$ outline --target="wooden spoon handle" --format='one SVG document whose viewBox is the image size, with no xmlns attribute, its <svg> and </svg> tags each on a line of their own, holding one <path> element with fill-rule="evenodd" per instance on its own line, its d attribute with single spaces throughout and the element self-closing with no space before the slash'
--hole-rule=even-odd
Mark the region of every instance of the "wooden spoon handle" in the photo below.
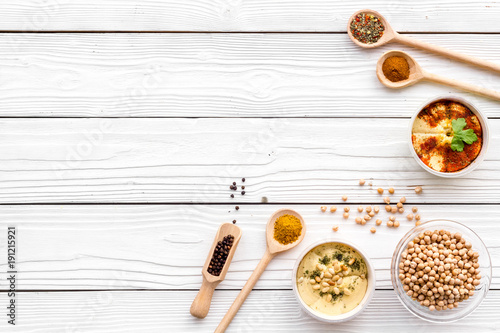
<svg viewBox="0 0 500 333">
<path fill-rule="evenodd" d="M 443 47 L 432 44 L 427 43 L 419 40 L 396 33 L 395 36 L 395 41 L 397 41 L 412 47 L 423 49 L 428 51 L 433 52 L 448 58 L 460 61 L 486 69 L 500 73 L 500 64 L 484 60 L 447 49 Z"/>
<path fill-rule="evenodd" d="M 455 88 L 475 93 L 492 98 L 493 99 L 500 100 L 500 93 L 496 91 L 490 89 L 484 88 L 474 85 L 451 79 L 433 74 L 432 73 L 424 72 L 423 75 L 424 75 L 423 79 L 429 81 L 435 82 Z"/>
<path fill-rule="evenodd" d="M 203 282 L 201 287 L 191 306 L 190 311 L 191 315 L 198 318 L 205 318 L 209 311 L 213 294 L 214 293 L 215 285 L 209 282 L 203 277 Z"/>
<path fill-rule="evenodd" d="M 275 255 L 270 253 L 268 248 L 263 257 L 242 289 L 226 314 L 221 321 L 215 332 L 218 333 L 226 332 L 225 331 L 238 311 L 245 300 L 257 282 L 267 266 L 271 260 Z"/>
</svg>

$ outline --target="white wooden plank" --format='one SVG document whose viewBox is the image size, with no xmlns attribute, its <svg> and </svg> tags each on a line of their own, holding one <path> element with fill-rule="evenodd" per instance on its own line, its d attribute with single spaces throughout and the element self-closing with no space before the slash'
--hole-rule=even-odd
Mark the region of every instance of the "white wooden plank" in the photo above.
<svg viewBox="0 0 500 333">
<path fill-rule="evenodd" d="M 360 244 L 372 259 L 377 274 L 377 288 L 392 288 L 390 280 L 390 263 L 395 247 L 404 234 L 414 225 L 398 214 L 402 226 L 397 229 L 387 227 L 388 214 L 381 212 L 378 217 L 385 222 L 374 235 L 370 233 L 373 221 L 364 226 L 355 224 L 354 219 L 357 205 L 351 205 L 351 219 L 345 220 L 341 216 L 342 204 L 336 214 L 321 213 L 319 205 L 242 205 L 237 213 L 232 205 L 66 205 L 32 206 L 17 205 L 13 206 L 0 206 L 0 254 L 6 253 L 6 226 L 16 226 L 18 230 L 18 290 L 65 290 L 182 289 L 197 289 L 201 284 L 201 269 L 219 224 L 235 219 L 244 232 L 225 280 L 219 285 L 219 289 L 238 289 L 243 286 L 265 251 L 265 225 L 270 215 L 279 208 L 288 207 L 294 208 L 302 214 L 307 224 L 307 232 L 303 242 L 298 247 L 275 258 L 256 285 L 257 289 L 291 289 L 291 272 L 296 259 L 302 250 L 313 242 L 330 237 L 340 237 Z M 493 265 L 492 288 L 500 288 L 500 248 L 498 244 L 500 229 L 497 219 L 500 213 L 500 205 L 473 206 L 469 205 L 417 205 L 423 220 L 450 219 L 465 223 L 479 235 L 489 249 Z M 6 255 L 0 255 L 0 272 L 7 272 Z M 339 225 L 339 231 L 335 234 L 331 229 L 333 225 Z M 0 289 L 6 290 L 3 282 Z"/>
<path fill-rule="evenodd" d="M 122 292 L 24 293 L 18 293 L 18 317 L 16 327 L 8 326 L 5 319 L 0 322 L 0 328 L 7 331 L 24 332 L 163 332 L 210 332 L 215 329 L 236 296 L 238 291 L 228 291 L 216 290 L 208 316 L 202 320 L 190 317 L 189 308 L 196 292 L 166 292 L 162 291 Z M 316 321 L 301 310 L 291 290 L 285 291 L 253 291 L 245 302 L 228 329 L 228 332 L 305 332 L 331 332 L 333 328 L 338 332 L 406 332 L 410 326 L 413 331 L 422 332 L 426 331 L 435 332 L 443 330 L 443 325 L 429 323 L 415 317 L 406 310 L 399 301 L 393 291 L 376 291 L 373 299 L 365 311 L 353 320 L 345 323 L 332 325 Z M 480 306 L 467 318 L 454 323 L 446 324 L 446 330 L 453 332 L 496 332 L 500 322 L 498 311 L 500 304 L 500 291 L 491 291 Z M 5 293 L 1 293 L 0 298 L 5 305 Z"/>
<path fill-rule="evenodd" d="M 433 176 L 420 167 L 410 154 L 408 127 L 409 119 L 297 119 L 0 119 L 0 202 L 4 203 L 153 202 L 195 202 L 199 203 L 244 202 L 260 203 L 264 196 L 271 202 L 339 202 L 342 195 L 347 194 L 352 202 L 373 202 L 376 186 L 393 187 L 411 202 L 450 203 L 500 203 L 500 161 L 496 153 L 500 144 L 500 119 L 490 119 L 491 147 L 482 165 L 472 173 L 459 179 L 444 179 Z M 229 183 L 247 177 L 246 195 L 230 199 Z M 373 179 L 374 189 L 358 186 L 358 178 Z M 423 195 L 415 195 L 414 188 L 419 185 L 423 187 Z"/>
<path fill-rule="evenodd" d="M 399 48 L 409 51 L 426 70 L 496 90 L 500 85 L 500 76 L 473 68 L 433 55 L 396 45 L 388 45 L 379 49 L 368 51 L 355 46 L 344 34 L 17 34 L 0 34 L 0 116 L 13 117 L 206 117 L 409 117 L 427 100 L 437 95 L 453 92 L 450 88 L 424 83 L 399 91 L 387 89 L 378 82 L 375 73 L 375 64 L 382 53 L 392 48 Z M 413 35 L 420 39 L 492 61 L 500 62 L 500 35 L 447 35 Z M 500 117 L 499 103 L 482 97 L 466 96 L 490 117 Z"/>
<path fill-rule="evenodd" d="M 46 31 L 61 30 L 82 31 L 86 30 L 111 31 L 280 31 L 345 31 L 348 18 L 359 9 L 370 8 L 380 11 L 400 31 L 462 31 L 499 32 L 497 18 L 500 12 L 498 4 L 494 1 L 447 0 L 410 2 L 402 0 L 384 1 L 341 1 L 315 0 L 309 1 L 289 0 L 285 2 L 277 0 L 238 0 L 222 1 L 204 0 L 192 1 L 172 0 L 166 1 L 114 0 L 75 0 L 27 1 L 3 0 L 0 5 L 0 30 Z"/>
</svg>

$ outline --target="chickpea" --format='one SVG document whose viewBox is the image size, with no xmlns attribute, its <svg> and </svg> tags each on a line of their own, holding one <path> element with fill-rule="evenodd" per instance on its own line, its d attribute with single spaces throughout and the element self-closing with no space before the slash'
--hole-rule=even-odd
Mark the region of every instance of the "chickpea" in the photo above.
<svg viewBox="0 0 500 333">
<path fill-rule="evenodd" d="M 394 226 L 394 222 L 392 221 L 388 221 L 387 224 L 388 227 L 393 227 Z"/>
<path fill-rule="evenodd" d="M 366 212 L 369 213 L 372 211 L 372 207 L 371 206 L 367 206 L 366 208 Z"/>
<path fill-rule="evenodd" d="M 376 233 L 376 231 L 375 227 L 373 227 L 370 229 L 371 233 Z"/>
<path fill-rule="evenodd" d="M 344 212 L 349 212 L 350 211 L 350 207 L 344 207 Z"/>
<path fill-rule="evenodd" d="M 420 220 L 421 218 L 420 214 L 416 214 L 415 217 L 416 220 Z"/>
<path fill-rule="evenodd" d="M 378 194 L 383 194 L 384 190 L 382 188 L 378 188 L 377 190 Z"/>
<path fill-rule="evenodd" d="M 386 205 L 385 208 L 385 209 L 387 212 L 391 212 L 391 206 L 390 205 Z"/>
<path fill-rule="evenodd" d="M 422 193 L 422 187 L 418 186 L 415 188 L 415 193 L 418 194 Z"/>
<path fill-rule="evenodd" d="M 398 209 L 397 207 L 391 207 L 391 213 L 393 214 L 397 213 Z"/>
<path fill-rule="evenodd" d="M 369 212 L 368 214 L 370 217 L 374 217 L 375 216 L 375 212 L 373 211 Z"/>
<path fill-rule="evenodd" d="M 324 212 L 328 209 L 327 208 L 326 206 L 321 206 L 321 211 Z"/>
<path fill-rule="evenodd" d="M 393 189 L 392 187 L 388 189 L 388 191 L 390 194 L 394 194 L 395 191 L 394 188 Z"/>
<path fill-rule="evenodd" d="M 331 206 L 330 209 L 331 214 L 332 213 L 336 212 L 337 208 L 336 206 Z"/>
<path fill-rule="evenodd" d="M 367 221 L 369 221 L 371 218 L 371 216 L 369 215 L 364 215 L 363 219 Z"/>
<path fill-rule="evenodd" d="M 400 214 L 403 214 L 405 210 L 403 209 L 405 208 L 399 208 L 398 211 Z"/>
<path fill-rule="evenodd" d="M 418 209 L 417 207 L 412 207 L 412 211 L 413 213 L 417 213 Z"/>
<path fill-rule="evenodd" d="M 400 226 L 400 222 L 396 220 L 395 222 L 394 220 L 394 227 L 398 228 Z"/>
<path fill-rule="evenodd" d="M 378 206 L 374 206 L 373 211 L 376 213 L 374 214 L 378 214 L 380 212 L 380 208 Z"/>
<path fill-rule="evenodd" d="M 365 179 L 360 179 L 359 181 L 359 185 L 363 186 L 365 183 Z"/>
<path fill-rule="evenodd" d="M 356 216 L 355 221 L 357 224 L 361 224 L 362 218 L 361 217 L 357 217 Z"/>
<path fill-rule="evenodd" d="M 386 196 L 385 198 L 384 196 L 384 201 L 388 206 L 390 203 L 390 198 Z"/>
<path fill-rule="evenodd" d="M 407 215 L 407 219 L 410 221 L 412 221 L 414 217 L 414 215 L 410 213 L 410 214 Z"/>
<path fill-rule="evenodd" d="M 381 219 L 377 219 L 375 222 L 377 226 L 380 226 L 382 224 L 382 220 Z"/>
<path fill-rule="evenodd" d="M 361 220 L 361 225 L 365 225 L 367 222 L 364 218 Z"/>
<path fill-rule="evenodd" d="M 404 205 L 400 202 L 398 202 L 396 206 L 398 207 L 396 208 L 402 208 L 403 206 Z"/>
<path fill-rule="evenodd" d="M 347 212 L 346 212 L 343 214 L 343 218 L 346 219 L 350 218 L 349 217 L 349 213 Z"/>
<path fill-rule="evenodd" d="M 358 206 L 358 210 L 357 208 L 358 212 L 361 212 L 359 213 L 363 212 L 363 207 L 362 206 Z"/>
<path fill-rule="evenodd" d="M 339 230 L 339 226 L 337 225 L 336 225 L 332 227 L 332 229 L 335 233 L 336 232 Z"/>
<path fill-rule="evenodd" d="M 348 197 L 345 195 L 343 195 L 342 198 L 343 201 L 347 201 Z"/>
<path fill-rule="evenodd" d="M 403 205 L 406 201 L 406 198 L 404 196 L 400 198 L 400 201 Z"/>
</svg>

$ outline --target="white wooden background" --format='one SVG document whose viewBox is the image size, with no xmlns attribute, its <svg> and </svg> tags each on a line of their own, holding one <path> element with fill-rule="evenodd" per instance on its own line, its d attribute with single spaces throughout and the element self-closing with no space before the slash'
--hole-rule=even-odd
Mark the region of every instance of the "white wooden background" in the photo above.
<svg viewBox="0 0 500 333">
<path fill-rule="evenodd" d="M 0 13 L 0 309 L 6 305 L 6 226 L 17 226 L 19 235 L 18 326 L 11 328 L 0 310 L 0 332 L 168 332 L 213 331 L 265 251 L 264 226 L 269 215 L 278 208 L 293 207 L 303 214 L 309 229 L 301 246 L 274 259 L 230 327 L 230 331 L 319 331 L 366 332 L 451 330 L 461 332 L 498 331 L 500 299 L 500 103 L 425 82 L 398 92 L 385 89 L 375 77 L 375 62 L 383 52 L 394 48 L 409 51 L 426 70 L 500 91 L 500 76 L 397 44 L 368 51 L 353 46 L 345 32 L 347 18 L 359 8 L 374 8 L 386 16 L 395 29 L 417 38 L 500 63 L 500 5 L 493 1 L 434 0 L 410 1 L 258 0 L 200 0 L 196 1 L 82 0 L 1 0 Z M 393 187 L 408 199 L 408 208 L 416 204 L 424 220 L 447 217 L 467 224 L 480 235 L 490 250 L 493 264 L 492 289 L 482 305 L 469 318 L 446 326 L 430 324 L 411 316 L 398 301 L 390 284 L 390 259 L 396 243 L 412 225 L 403 218 L 399 230 L 380 227 L 376 235 L 337 214 L 319 212 L 322 204 L 344 206 L 339 197 L 346 193 L 353 210 L 359 203 L 383 205 L 375 187 Z M 361 243 L 372 258 L 377 272 L 377 290 L 371 305 L 358 319 L 335 327 L 315 321 L 300 311 L 291 291 L 291 270 L 298 253 L 311 242 L 330 235 L 332 224 L 341 225 L 337 235 Z M 463 179 L 442 179 L 430 176 L 412 159 L 406 139 L 410 115 L 432 96 L 457 92 L 488 114 L 492 134 L 489 152 L 482 166 Z M 201 269 L 218 225 L 236 219 L 244 233 L 225 281 L 218 286 L 209 316 L 202 321 L 189 316 L 189 306 L 201 283 Z M 230 200 L 228 185 L 246 176 L 247 195 Z M 358 178 L 372 179 L 374 189 L 357 185 Z M 414 195 L 414 186 L 423 186 L 423 195 Z"/>
</svg>

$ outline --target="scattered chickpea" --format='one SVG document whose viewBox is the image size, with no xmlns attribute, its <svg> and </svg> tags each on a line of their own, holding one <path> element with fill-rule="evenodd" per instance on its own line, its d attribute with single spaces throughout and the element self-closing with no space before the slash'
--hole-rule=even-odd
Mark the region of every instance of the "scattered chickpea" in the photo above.
<svg viewBox="0 0 500 333">
<path fill-rule="evenodd" d="M 392 187 L 388 189 L 388 191 L 390 194 L 394 194 L 395 191 L 394 188 L 393 189 Z"/>
<path fill-rule="evenodd" d="M 365 184 L 365 180 L 364 179 L 360 179 L 359 181 L 359 185 L 363 186 Z"/>
<path fill-rule="evenodd" d="M 378 188 L 377 191 L 379 194 L 383 194 L 384 191 L 383 188 Z"/>
<path fill-rule="evenodd" d="M 373 211 L 369 212 L 368 214 L 370 217 L 374 217 L 375 216 L 375 212 Z"/>
<path fill-rule="evenodd" d="M 381 219 L 377 219 L 375 223 L 376 223 L 377 226 L 380 226 L 382 224 L 382 220 Z"/>
<path fill-rule="evenodd" d="M 372 211 L 372 207 L 371 206 L 367 206 L 365 210 L 366 210 L 367 214 L 368 213 Z"/>
<path fill-rule="evenodd" d="M 359 205 L 361 206 L 358 206 L 358 210 L 357 208 L 358 212 L 362 213 L 360 212 L 363 212 L 363 206 Z"/>
<path fill-rule="evenodd" d="M 336 212 L 337 208 L 336 206 L 331 206 L 330 209 L 331 214 L 332 213 Z"/>
<path fill-rule="evenodd" d="M 392 221 L 388 221 L 387 224 L 388 227 L 393 227 L 394 226 L 394 222 Z"/>
<path fill-rule="evenodd" d="M 321 206 L 321 211 L 324 212 L 328 209 L 327 208 L 326 206 Z"/>
<path fill-rule="evenodd" d="M 407 215 L 407 219 L 410 221 L 412 221 L 414 217 L 414 215 L 410 213 L 410 214 Z"/>
<path fill-rule="evenodd" d="M 402 208 L 403 207 L 403 203 L 399 202 L 398 202 L 396 206 L 398 207 L 396 208 Z"/>
<path fill-rule="evenodd" d="M 415 213 L 419 210 L 418 209 L 417 207 L 412 207 L 412 212 Z"/>
<path fill-rule="evenodd" d="M 361 219 L 361 225 L 364 225 L 368 222 L 364 219 L 365 218 Z"/>
<path fill-rule="evenodd" d="M 384 196 L 384 201 L 388 206 L 390 203 L 390 198 L 386 196 L 385 198 Z"/>
<path fill-rule="evenodd" d="M 416 214 L 415 217 L 416 220 L 420 220 L 421 218 L 420 214 Z"/>
<path fill-rule="evenodd" d="M 379 213 L 380 209 L 378 206 L 374 206 L 373 210 L 377 215 Z"/>
<path fill-rule="evenodd" d="M 386 205 L 385 208 L 385 209 L 387 212 L 391 212 L 391 206 L 390 205 Z"/>
<path fill-rule="evenodd" d="M 349 213 L 345 212 L 343 215 L 344 220 L 345 219 L 348 219 L 349 217 Z"/>
<path fill-rule="evenodd" d="M 370 188 L 373 184 L 372 182 L 369 182 L 369 183 Z"/>
<path fill-rule="evenodd" d="M 371 218 L 371 216 L 369 215 L 364 215 L 363 219 L 367 221 L 369 221 Z"/>
<path fill-rule="evenodd" d="M 357 217 L 356 216 L 355 221 L 357 224 L 361 224 L 362 218 L 361 217 Z"/>
<path fill-rule="evenodd" d="M 406 202 L 406 198 L 404 196 L 400 198 L 400 202 L 404 204 Z"/>
<path fill-rule="evenodd" d="M 336 232 L 339 230 L 339 226 L 337 225 L 336 225 L 332 227 L 332 229 L 335 233 Z"/>
<path fill-rule="evenodd" d="M 418 194 L 422 193 L 422 187 L 418 186 L 415 188 L 415 193 Z"/>
<path fill-rule="evenodd" d="M 342 198 L 343 201 L 347 201 L 348 197 L 345 195 L 343 195 Z"/>
<path fill-rule="evenodd" d="M 415 225 L 416 226 L 418 226 L 422 224 L 423 223 L 419 220 L 416 220 Z"/>
<path fill-rule="evenodd" d="M 370 229 L 371 233 L 376 233 L 376 229 L 377 228 L 373 227 Z"/>
<path fill-rule="evenodd" d="M 394 222 L 395 220 L 395 216 L 390 216 L 389 219 L 390 221 Z"/>
<path fill-rule="evenodd" d="M 397 213 L 398 209 L 397 207 L 391 207 L 391 213 L 393 214 Z"/>
<path fill-rule="evenodd" d="M 396 220 L 395 222 L 394 220 L 394 227 L 397 228 L 400 226 L 400 222 Z"/>
<path fill-rule="evenodd" d="M 403 209 L 405 208 L 399 208 L 398 212 L 402 214 L 403 214 L 405 210 Z"/>
<path fill-rule="evenodd" d="M 349 212 L 350 211 L 350 207 L 344 207 L 344 212 Z"/>
</svg>

